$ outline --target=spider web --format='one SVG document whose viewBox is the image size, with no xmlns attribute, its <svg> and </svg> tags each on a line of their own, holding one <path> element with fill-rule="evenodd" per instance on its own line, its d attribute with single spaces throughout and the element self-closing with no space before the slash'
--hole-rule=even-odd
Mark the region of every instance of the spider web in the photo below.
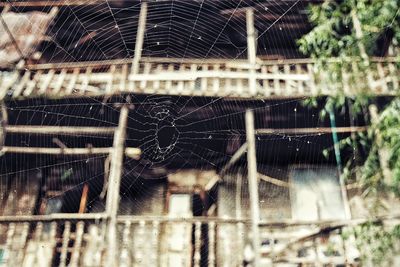
<svg viewBox="0 0 400 267">
<path fill-rule="evenodd" d="M 296 127 L 311 124 L 316 128 L 327 123 L 319 118 L 318 111 L 305 108 L 302 104 L 304 99 L 274 100 L 244 100 L 187 96 L 166 96 L 154 95 L 131 95 L 126 145 L 140 148 L 143 154 L 141 160 L 125 159 L 121 190 L 120 214 L 135 214 L 147 199 L 160 197 L 160 188 L 153 185 L 158 181 L 165 182 L 166 175 L 188 169 L 206 170 L 213 169 L 218 172 L 245 140 L 244 113 L 247 108 L 256 113 L 256 127 L 283 128 Z M 245 59 L 247 51 L 245 14 L 241 8 L 251 5 L 256 11 L 255 18 L 258 35 L 258 55 L 267 58 L 295 58 L 300 56 L 295 49 L 282 49 L 281 45 L 299 37 L 304 33 L 291 26 L 292 15 L 304 14 L 304 4 L 299 1 L 222 1 L 218 4 L 210 1 L 173 1 L 150 1 L 142 57 L 196 58 L 200 59 L 217 58 L 234 60 Z M 115 1 L 107 0 L 88 6 L 71 6 L 63 7 L 48 32 L 50 39 L 40 48 L 47 61 L 55 63 L 119 59 L 124 60 L 133 58 L 141 2 Z M 89 183 L 97 196 L 101 194 L 107 174 L 104 166 L 107 156 L 92 156 L 81 158 L 62 156 L 44 156 L 20 155 L 15 161 L 8 159 L 2 162 L 2 177 L 11 177 L 38 172 L 44 177 L 57 169 L 63 170 L 58 176 L 65 177 L 45 186 L 63 189 L 48 199 L 64 197 L 64 203 L 72 203 L 65 210 L 75 210 L 74 205 L 79 202 L 80 194 L 69 194 L 76 191 L 81 192 L 83 185 Z M 118 126 L 119 106 L 125 99 L 117 98 L 109 101 L 89 97 L 85 99 L 66 99 L 61 101 L 31 100 L 9 103 L 10 123 L 63 126 Z M 288 165 L 306 162 L 312 165 L 321 165 L 327 161 L 319 154 L 325 144 L 321 138 L 330 139 L 324 134 L 286 134 L 277 132 L 271 135 L 257 136 L 257 153 L 260 163 L 259 168 L 271 172 L 277 177 L 287 177 Z M 83 147 L 88 144 L 107 147 L 112 146 L 112 138 L 96 135 L 80 135 L 74 137 L 56 136 L 68 147 Z M 261 181 L 260 190 L 261 206 L 270 207 L 280 203 L 279 195 L 288 195 L 287 190 Z M 7 136 L 6 142 L 26 146 L 54 146 L 54 139 L 29 134 L 20 136 Z M 89 213 L 105 209 L 105 201 L 94 195 L 87 205 Z M 231 172 L 245 174 L 246 164 L 242 159 L 239 164 L 232 167 Z M 262 213 L 262 217 L 274 216 L 281 218 L 291 214 L 282 213 L 271 215 Z M 236 192 L 235 184 L 227 183 L 227 191 Z M 227 202 L 234 202 L 235 194 L 225 195 Z M 28 8 L 14 7 L 13 11 L 28 12 Z M 68 177 L 73 177 L 74 183 L 67 188 Z M 43 11 L 47 12 L 52 4 L 49 0 Z M 88 37 L 88 42 L 81 44 L 82 38 Z M 24 180 L 17 187 L 25 187 Z M 36 207 L 35 213 L 40 213 L 40 208 Z M 229 10 L 225 15 L 220 14 L 224 10 Z"/>
</svg>

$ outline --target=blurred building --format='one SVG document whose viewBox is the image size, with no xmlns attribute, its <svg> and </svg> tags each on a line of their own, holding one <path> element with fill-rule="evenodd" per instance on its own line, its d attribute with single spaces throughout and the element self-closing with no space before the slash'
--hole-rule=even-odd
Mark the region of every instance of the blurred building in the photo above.
<svg viewBox="0 0 400 267">
<path fill-rule="evenodd" d="M 329 96 L 335 89 L 333 85 L 322 86 L 313 62 L 299 53 L 295 41 L 310 30 L 306 9 L 307 5 L 318 1 L 132 1 L 26 0 L 1 2 L 0 49 L 0 95 L 2 112 L 0 173 L 0 266 L 310 266 L 356 266 L 360 262 L 353 235 L 343 240 L 342 230 L 353 220 L 368 217 L 368 211 L 356 188 L 346 188 L 340 177 L 340 164 L 352 153 L 323 157 L 324 148 L 335 150 L 338 140 L 366 129 L 368 123 L 364 117 L 352 117 L 348 110 L 321 120 L 320 110 L 303 104 L 304 98 Z M 374 60 L 371 65 L 376 84 L 371 90 L 383 104 L 399 87 L 398 72 L 388 47 L 382 46 L 387 57 Z"/>
</svg>

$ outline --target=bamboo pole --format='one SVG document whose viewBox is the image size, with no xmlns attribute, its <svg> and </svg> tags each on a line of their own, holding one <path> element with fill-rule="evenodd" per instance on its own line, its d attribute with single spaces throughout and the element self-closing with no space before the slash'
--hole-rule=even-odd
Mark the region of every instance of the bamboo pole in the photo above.
<svg viewBox="0 0 400 267">
<path fill-rule="evenodd" d="M 9 125 L 4 128 L 7 133 L 30 134 L 38 134 L 51 135 L 55 134 L 64 135 L 77 135 L 81 134 L 100 135 L 110 135 L 114 134 L 116 127 L 79 127 L 57 126 L 43 126 L 21 125 Z"/>
<path fill-rule="evenodd" d="M 244 143 L 234 154 L 225 166 L 223 167 L 219 173 L 219 177 L 220 175 L 221 179 L 223 179 L 223 175 L 227 172 L 228 169 L 236 163 L 247 150 L 248 145 L 246 144 L 248 143 Z"/>
<path fill-rule="evenodd" d="M 126 131 L 129 109 L 128 111 L 128 106 L 124 105 L 121 109 L 120 114 L 118 127 L 115 132 L 114 139 L 110 168 L 109 182 L 108 186 L 106 204 L 106 212 L 109 216 L 108 231 L 108 254 L 106 266 L 116 266 L 118 245 L 117 242 L 117 216 L 119 205 L 119 198 L 120 184 L 123 166 L 124 152 L 124 147 L 126 136 Z"/>
<path fill-rule="evenodd" d="M 252 96 L 256 95 L 257 90 L 256 83 L 256 75 L 255 71 L 256 61 L 256 32 L 254 26 L 254 12 L 253 8 L 249 8 L 247 9 L 246 10 L 246 18 L 247 40 L 247 48 L 248 60 L 251 67 L 249 70 L 249 76 L 250 74 L 249 83 L 249 92 Z"/>
<path fill-rule="evenodd" d="M 294 135 L 299 134 L 329 134 L 333 132 L 333 129 L 330 127 L 316 127 L 312 128 L 272 128 L 258 129 L 255 131 L 257 135 L 282 134 Z M 355 126 L 353 127 L 337 127 L 335 130 L 336 133 L 345 133 L 360 132 L 365 131 L 369 128 L 366 126 Z"/>
<path fill-rule="evenodd" d="M 62 155 L 80 155 L 103 154 L 108 154 L 112 152 L 112 148 L 104 147 L 100 148 L 96 147 L 90 148 L 56 148 L 34 147 L 22 147 L 6 146 L 1 149 L 1 153 L 5 153 L 38 154 Z"/>
<path fill-rule="evenodd" d="M 254 116 L 252 110 L 247 110 L 245 114 L 246 126 L 246 136 L 248 148 L 247 156 L 248 178 L 249 182 L 248 182 L 250 198 L 251 221 L 252 237 L 252 242 L 254 253 L 254 266 L 256 267 L 260 266 L 260 241 L 259 230 L 260 212 L 259 207 L 258 184 L 256 155 L 255 131 L 254 128 Z"/>
<path fill-rule="evenodd" d="M 108 154 L 112 153 L 113 148 L 105 147 L 79 148 L 56 148 L 34 147 L 22 147 L 6 146 L 1 148 L 0 152 L 3 153 L 29 154 L 36 154 L 59 155 L 85 155 L 104 154 Z M 137 148 L 125 148 L 125 154 L 129 157 L 136 159 L 140 158 L 141 150 Z"/>
<path fill-rule="evenodd" d="M 146 26 L 147 12 L 147 2 L 142 2 L 139 17 L 138 27 L 135 46 L 135 52 L 132 64 L 131 74 L 137 74 L 139 70 L 139 63 L 142 55 L 142 51 L 144 39 L 145 30 Z"/>
</svg>

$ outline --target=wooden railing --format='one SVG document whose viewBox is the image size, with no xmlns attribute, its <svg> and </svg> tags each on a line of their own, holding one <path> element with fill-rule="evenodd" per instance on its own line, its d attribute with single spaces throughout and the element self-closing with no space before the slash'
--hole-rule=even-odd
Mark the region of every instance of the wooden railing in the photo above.
<svg viewBox="0 0 400 267">
<path fill-rule="evenodd" d="M 155 94 L 198 96 L 233 97 L 258 97 L 262 98 L 275 97 L 298 97 L 334 94 L 338 86 L 320 84 L 320 76 L 317 72 L 313 62 L 308 59 L 294 60 L 258 61 L 256 65 L 249 65 L 248 61 L 242 60 L 209 60 L 158 58 L 143 58 L 139 65 L 139 70 L 137 74 L 131 72 L 131 62 L 126 60 L 116 60 L 101 62 L 71 63 L 28 65 L 13 72 L 2 72 L 0 78 L 0 98 L 17 98 L 48 97 L 53 98 L 112 95 L 124 93 Z M 396 58 L 374 59 L 370 67 L 372 82 L 369 86 L 372 93 L 378 95 L 395 95 L 399 88 L 399 71 Z M 349 94 L 358 93 L 348 89 L 345 83 L 342 89 Z M 257 81 L 252 84 L 251 80 Z"/>
<path fill-rule="evenodd" d="M 118 243 L 116 257 L 113 262 L 117 266 L 159 266 L 164 263 L 168 266 L 224 266 L 241 266 L 245 260 L 249 260 L 245 254 L 251 249 L 250 221 L 244 220 L 196 217 L 183 219 L 161 217 L 155 218 L 131 216 L 118 216 L 117 235 Z M 1 221 L 0 248 L 3 252 L 0 266 L 105 266 L 108 255 L 107 223 L 105 219 L 97 220 L 92 218 L 66 219 L 53 219 L 43 216 L 35 220 L 19 220 L 12 222 Z M 341 232 L 345 226 L 339 225 L 326 227 L 319 224 L 268 223 L 260 224 L 261 254 L 261 260 L 262 264 L 285 262 L 315 266 L 327 264 L 357 264 L 359 255 L 353 237 L 343 240 Z M 183 265 L 176 265 L 177 259 Z"/>
</svg>

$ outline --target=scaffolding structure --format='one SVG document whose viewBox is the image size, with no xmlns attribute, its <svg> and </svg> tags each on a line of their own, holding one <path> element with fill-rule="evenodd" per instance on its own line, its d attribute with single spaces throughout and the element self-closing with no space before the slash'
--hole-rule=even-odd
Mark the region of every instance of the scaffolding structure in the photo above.
<svg viewBox="0 0 400 267">
<path fill-rule="evenodd" d="M 110 159 L 106 188 L 105 210 L 101 212 L 85 213 L 55 213 L 43 215 L 0 215 L 0 234 L 5 241 L 1 248 L 7 253 L 0 262 L 0 266 L 167 266 L 163 260 L 167 250 L 163 246 L 163 231 L 176 224 L 186 227 L 194 239 L 189 242 L 192 250 L 187 257 L 189 264 L 185 263 L 179 266 L 204 266 L 202 259 L 206 258 L 207 266 L 227 266 L 233 262 L 240 267 L 247 261 L 245 254 L 246 246 L 238 241 L 239 250 L 231 252 L 232 261 L 225 262 L 217 243 L 224 238 L 222 229 L 230 227 L 247 239 L 251 239 L 251 266 L 277 266 L 281 263 L 308 264 L 318 266 L 335 265 L 358 266 L 358 253 L 353 253 L 354 239 L 344 240 L 341 235 L 346 228 L 366 222 L 366 219 L 326 220 L 310 221 L 281 220 L 273 221 L 262 220 L 260 215 L 259 182 L 264 181 L 278 186 L 291 187 L 289 183 L 259 173 L 257 168 L 256 137 L 260 135 L 287 134 L 313 134 L 352 133 L 365 131 L 369 126 L 306 128 L 255 128 L 254 111 L 246 109 L 244 119 L 246 138 L 229 160 L 218 172 L 219 178 L 211 180 L 206 187 L 208 191 L 223 181 L 230 168 L 247 154 L 246 160 L 250 210 L 251 217 L 224 218 L 216 216 L 198 216 L 190 218 L 177 218 L 166 216 L 139 216 L 118 214 L 124 158 L 139 160 L 142 152 L 139 148 L 125 146 L 131 104 L 128 99 L 130 94 L 187 96 L 194 97 L 220 97 L 232 99 L 289 99 L 335 94 L 335 88 L 322 84 L 312 59 L 264 60 L 257 58 L 256 36 L 253 8 L 246 8 L 241 11 L 246 18 L 247 44 L 247 60 L 143 58 L 142 54 L 149 3 L 143 2 L 140 9 L 133 59 L 87 62 L 34 64 L 21 62 L 15 69 L 0 71 L 0 99 L 2 103 L 2 140 L 8 134 L 34 134 L 46 136 L 61 135 L 71 136 L 88 135 L 113 136 L 113 147 L 67 147 L 60 143 L 58 148 L 2 145 L 1 154 L 68 155 L 106 155 Z M 6 106 L 9 101 L 18 101 L 38 98 L 63 99 L 94 97 L 110 98 L 121 95 L 127 102 L 115 107 L 119 114 L 118 124 L 113 127 L 99 127 L 8 125 Z M 398 93 L 400 72 L 395 66 L 397 58 L 376 58 L 371 63 L 370 90 L 376 96 L 392 96 Z M 36 1 L 18 1 L 11 4 L 2 2 L 0 6 L 43 6 L 96 5 L 98 1 Z M 398 220 L 400 216 L 386 216 L 375 219 L 381 221 Z M 336 244 L 334 253 L 327 255 L 329 240 Z M 346 194 L 342 194 L 345 209 L 349 211 L 349 201 Z M 350 96 L 357 93 L 348 84 L 346 95 Z M 312 251 L 306 258 L 299 255 L 298 251 Z M 342 193 L 346 191 L 345 185 L 341 184 Z M 267 249 L 263 243 L 266 239 L 268 243 Z"/>
</svg>

